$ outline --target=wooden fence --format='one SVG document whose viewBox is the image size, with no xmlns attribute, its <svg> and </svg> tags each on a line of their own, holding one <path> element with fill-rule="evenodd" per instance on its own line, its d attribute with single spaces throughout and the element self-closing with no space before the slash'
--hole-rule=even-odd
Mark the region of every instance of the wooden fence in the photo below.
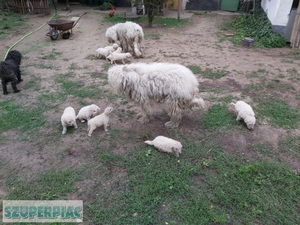
<svg viewBox="0 0 300 225">
<path fill-rule="evenodd" d="M 48 0 L 7 0 L 6 2 L 9 7 L 11 11 L 18 13 L 24 14 L 28 13 L 33 14 L 46 14 L 50 13 L 49 3 Z"/>
</svg>

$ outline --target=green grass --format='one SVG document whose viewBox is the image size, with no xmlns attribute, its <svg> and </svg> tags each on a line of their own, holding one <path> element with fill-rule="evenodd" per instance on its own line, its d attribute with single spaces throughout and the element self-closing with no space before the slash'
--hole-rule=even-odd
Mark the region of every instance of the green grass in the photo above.
<svg viewBox="0 0 300 225">
<path fill-rule="evenodd" d="M 186 66 L 195 74 L 201 74 L 202 73 L 202 69 L 198 66 L 194 65 L 189 65 L 191 66 Z"/>
<path fill-rule="evenodd" d="M 27 181 L 19 178 L 13 175 L 7 179 L 6 184 L 10 189 L 7 198 L 9 200 L 61 200 L 66 199 L 68 193 L 74 193 L 75 189 L 74 182 L 80 180 L 81 176 L 79 172 L 75 170 L 50 170 L 52 171 L 45 172 L 39 175 L 35 180 L 31 181 Z"/>
<path fill-rule="evenodd" d="M 0 14 L 0 40 L 4 40 L 11 32 L 17 31 L 17 29 L 19 29 L 25 26 L 27 20 L 23 18 L 20 14 L 15 13 L 7 12 L 2 11 Z"/>
<path fill-rule="evenodd" d="M 83 69 L 75 63 L 71 63 L 71 64 L 68 69 L 72 71 Z"/>
<path fill-rule="evenodd" d="M 300 116 L 298 110 L 289 106 L 286 102 L 278 100 L 271 100 L 269 101 L 261 101 L 257 110 L 259 116 L 266 117 L 268 118 L 271 124 L 277 126 L 289 129 L 289 128 L 293 129 L 298 128 L 298 125 L 300 120 Z"/>
<path fill-rule="evenodd" d="M 99 60 L 100 58 L 95 54 L 90 54 L 86 56 L 85 59 L 94 60 Z"/>
<path fill-rule="evenodd" d="M 202 71 L 202 75 L 204 78 L 215 79 L 219 79 L 229 74 L 229 71 L 223 70 L 217 70 L 207 69 L 204 71 Z"/>
<path fill-rule="evenodd" d="M 226 105 L 214 104 L 216 105 L 211 106 L 207 112 L 203 113 L 203 115 L 199 122 L 206 128 L 219 130 L 220 129 L 227 129 L 232 128 L 238 124 L 235 119 L 235 117 L 234 113 L 229 111 Z"/>
<path fill-rule="evenodd" d="M 155 40 L 160 39 L 162 35 L 155 33 L 145 33 L 145 39 L 151 39 Z"/>
<path fill-rule="evenodd" d="M 57 66 L 52 65 L 54 64 L 44 63 L 40 63 L 36 65 L 37 68 L 42 69 L 48 69 L 52 70 L 53 69 L 57 69 Z"/>
<path fill-rule="evenodd" d="M 256 144 L 253 146 L 254 150 L 255 150 L 260 153 L 264 156 L 274 156 L 275 152 L 276 153 L 272 147 L 272 146 L 265 144 L 257 143 L 259 144 Z"/>
<path fill-rule="evenodd" d="M 104 91 L 100 89 L 98 85 L 83 85 L 85 84 L 79 81 L 72 81 L 68 80 L 75 75 L 71 72 L 64 74 L 59 74 L 55 79 L 56 82 L 61 84 L 62 90 L 64 95 L 73 95 L 80 98 L 85 98 L 98 99 L 103 97 L 103 95 Z"/>
<path fill-rule="evenodd" d="M 98 197 L 94 199 L 88 204 L 86 212 L 87 219 L 95 223 L 112 224 L 228 224 L 250 224 L 254 222 L 258 224 L 295 224 L 300 218 L 297 209 L 300 202 L 300 178 L 287 167 L 265 161 L 257 162 L 249 162 L 247 158 L 242 158 L 224 153 L 221 147 L 216 144 L 214 136 L 204 135 L 198 139 L 205 140 L 201 144 L 197 144 L 193 140 L 182 138 L 184 149 L 180 160 L 169 154 L 161 153 L 151 146 L 142 146 L 134 149 L 125 155 L 112 155 L 109 149 L 100 149 L 97 159 L 108 168 L 121 168 L 126 172 L 123 177 L 111 183 L 110 188 L 100 189 Z M 119 132 L 116 138 L 120 138 Z"/>
<path fill-rule="evenodd" d="M 41 78 L 37 76 L 35 77 L 34 75 L 34 78 L 33 78 L 28 81 L 27 82 L 23 87 L 25 88 L 23 89 L 30 89 L 36 91 L 42 90 L 41 89 Z"/>
<path fill-rule="evenodd" d="M 218 70 L 220 69 L 215 70 L 211 69 L 202 70 L 199 66 L 193 65 L 189 65 L 191 66 L 186 66 L 195 74 L 200 74 L 202 77 L 210 79 L 219 79 L 229 74 L 229 71 L 223 70 Z"/>
<path fill-rule="evenodd" d="M 102 69 L 105 71 L 108 71 L 111 66 L 111 64 L 110 63 L 106 63 L 102 65 Z"/>
<path fill-rule="evenodd" d="M 48 54 L 47 55 L 43 54 L 43 57 L 42 55 L 41 59 L 48 60 L 57 60 L 62 54 L 62 52 L 59 52 L 55 50 L 57 49 L 52 49 L 52 51 Z"/>
<path fill-rule="evenodd" d="M 209 97 L 209 101 L 223 103 L 223 104 L 225 103 L 227 104 L 233 102 L 234 98 L 232 95 L 226 95 L 228 96 L 220 97 L 215 97 L 213 96 Z"/>
<path fill-rule="evenodd" d="M 201 189 L 195 196 L 190 196 L 187 201 L 181 202 L 175 207 L 175 211 L 179 216 L 182 222 L 186 224 L 227 224 L 231 223 L 238 224 L 252 224 L 254 221 L 258 224 L 295 224 L 299 219 L 299 215 L 297 211 L 297 206 L 300 200 L 298 196 L 300 181 L 296 174 L 292 173 L 288 168 L 267 162 L 257 163 L 246 163 L 234 157 L 229 157 L 225 155 L 220 155 L 221 158 L 215 160 L 211 167 L 217 169 L 217 175 L 213 176 L 204 176 L 203 181 L 207 180 L 208 187 L 204 193 Z"/>
<path fill-rule="evenodd" d="M 283 137 L 279 144 L 279 148 L 280 152 L 291 156 L 295 159 L 300 159 L 300 153 L 299 149 L 300 143 L 300 138 L 298 134 L 298 136 L 294 135 L 289 135 L 284 137 Z"/>
<path fill-rule="evenodd" d="M 25 129 L 26 130 L 37 129 L 42 126 L 45 121 L 45 119 L 42 113 L 38 107 L 30 108 L 24 108 L 19 105 L 14 104 L 11 100 L 8 100 L 0 102 L 0 129 L 1 131 L 5 131 L 10 129 L 19 128 L 23 130 Z"/>
</svg>

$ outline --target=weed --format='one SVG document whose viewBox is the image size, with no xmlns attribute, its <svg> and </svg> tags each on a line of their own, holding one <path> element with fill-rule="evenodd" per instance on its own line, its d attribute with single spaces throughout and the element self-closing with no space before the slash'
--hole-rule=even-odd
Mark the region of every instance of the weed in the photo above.
<svg viewBox="0 0 300 225">
<path fill-rule="evenodd" d="M 265 47 L 269 48 L 276 47 L 282 47 L 286 45 L 286 41 L 285 37 L 279 34 L 273 32 L 271 24 L 263 10 L 260 10 L 259 12 L 251 16 L 243 15 L 235 17 L 234 21 L 230 23 L 223 26 L 223 29 L 235 29 L 235 35 L 229 39 L 235 44 L 241 44 L 242 39 L 246 37 L 250 37 L 254 39 L 256 43 L 255 47 Z"/>
</svg>

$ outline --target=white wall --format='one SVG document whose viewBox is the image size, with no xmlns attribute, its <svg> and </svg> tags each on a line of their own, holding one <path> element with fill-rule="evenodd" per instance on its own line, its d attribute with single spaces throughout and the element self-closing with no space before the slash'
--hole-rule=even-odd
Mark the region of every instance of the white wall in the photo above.
<svg viewBox="0 0 300 225">
<path fill-rule="evenodd" d="M 265 12 L 266 12 L 269 19 L 271 21 L 272 25 L 282 26 L 286 26 L 288 22 L 289 16 L 291 9 L 293 1 L 294 0 L 262 0 L 261 5 Z"/>
</svg>

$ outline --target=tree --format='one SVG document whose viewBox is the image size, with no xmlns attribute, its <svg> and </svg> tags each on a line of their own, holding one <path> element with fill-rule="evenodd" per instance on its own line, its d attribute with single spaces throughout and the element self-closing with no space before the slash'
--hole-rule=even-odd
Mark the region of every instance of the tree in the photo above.
<svg viewBox="0 0 300 225">
<path fill-rule="evenodd" d="M 169 0 L 134 0 L 134 5 L 138 5 L 140 2 L 140 4 L 144 4 L 145 8 L 146 8 L 147 12 L 149 27 L 152 27 L 153 20 L 154 20 L 156 10 L 158 13 L 158 9 L 163 6 L 163 4 L 167 2 Z"/>
</svg>

